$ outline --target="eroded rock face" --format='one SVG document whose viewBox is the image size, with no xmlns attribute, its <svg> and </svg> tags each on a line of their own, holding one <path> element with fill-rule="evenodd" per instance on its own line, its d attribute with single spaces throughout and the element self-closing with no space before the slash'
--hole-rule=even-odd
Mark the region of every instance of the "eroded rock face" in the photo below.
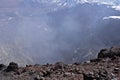
<svg viewBox="0 0 120 80">
<path fill-rule="evenodd" d="M 106 57 L 112 58 L 117 56 L 120 57 L 120 47 L 112 47 L 109 49 L 102 49 L 98 54 L 98 58 L 108 58 Z"/>
</svg>

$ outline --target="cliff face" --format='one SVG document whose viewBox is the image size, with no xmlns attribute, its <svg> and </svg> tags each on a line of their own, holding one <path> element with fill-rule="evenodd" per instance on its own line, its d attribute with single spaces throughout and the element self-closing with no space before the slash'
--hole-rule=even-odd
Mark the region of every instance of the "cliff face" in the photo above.
<svg viewBox="0 0 120 80">
<path fill-rule="evenodd" d="M 12 62 L 7 66 L 0 64 L 0 79 L 3 80 L 119 80 L 120 78 L 120 56 L 119 58 L 120 52 L 120 47 L 113 47 L 109 49 L 103 49 L 99 52 L 98 57 L 98 58 L 82 63 L 65 64 L 61 62 L 55 63 L 57 64 L 53 64 L 39 65 L 40 64 L 32 65 L 26 65 L 26 67 L 19 67 L 17 63 Z M 108 56 L 111 55 L 112 53 L 112 56 Z"/>
</svg>

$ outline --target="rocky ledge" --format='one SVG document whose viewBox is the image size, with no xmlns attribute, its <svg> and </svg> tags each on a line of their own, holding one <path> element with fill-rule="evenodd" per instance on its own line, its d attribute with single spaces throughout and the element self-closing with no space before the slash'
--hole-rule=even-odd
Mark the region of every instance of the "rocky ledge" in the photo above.
<svg viewBox="0 0 120 80">
<path fill-rule="evenodd" d="M 102 49 L 98 54 L 98 58 L 94 59 L 91 60 L 83 63 L 65 64 L 62 62 L 57 62 L 56 64 L 52 64 L 40 65 L 39 64 L 33 65 L 26 65 L 26 67 L 19 67 L 17 63 L 12 62 L 7 66 L 0 64 L 0 80 L 120 80 L 120 47 L 112 47 L 109 49 Z"/>
</svg>

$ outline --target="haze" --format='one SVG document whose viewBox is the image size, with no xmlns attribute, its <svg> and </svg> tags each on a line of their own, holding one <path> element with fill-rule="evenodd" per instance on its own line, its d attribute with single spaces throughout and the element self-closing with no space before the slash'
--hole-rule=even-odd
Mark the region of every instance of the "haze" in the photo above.
<svg viewBox="0 0 120 80">
<path fill-rule="evenodd" d="M 51 0 L 41 1 L 43 0 L 5 0 L 0 0 L 0 59 L 1 63 L 6 63 L 7 65 L 10 61 L 14 61 L 17 62 L 21 65 L 28 64 L 33 64 L 40 63 L 38 64 L 54 63 L 58 61 L 62 61 L 66 63 L 80 62 L 88 60 L 92 58 L 95 58 L 100 49 L 102 48 L 114 46 L 119 46 L 120 44 L 120 35 L 119 37 L 120 31 L 120 26 L 119 28 L 120 23 L 119 19 L 120 13 L 118 9 L 119 4 L 115 4 L 115 1 L 114 3 L 109 1 L 105 3 L 99 1 L 95 2 L 77 2 L 77 0 L 72 0 L 68 2 L 63 0 L 58 1 L 58 2 Z"/>
</svg>

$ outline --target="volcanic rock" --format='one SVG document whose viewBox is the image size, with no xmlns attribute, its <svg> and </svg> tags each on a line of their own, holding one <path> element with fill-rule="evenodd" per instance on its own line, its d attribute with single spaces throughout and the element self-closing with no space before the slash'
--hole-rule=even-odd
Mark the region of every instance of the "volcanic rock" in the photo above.
<svg viewBox="0 0 120 80">
<path fill-rule="evenodd" d="M 0 80 L 120 80 L 120 58 L 119 54 L 120 48 L 118 47 L 113 47 L 109 49 L 103 49 L 99 52 L 98 57 L 98 58 L 90 60 L 89 63 L 80 63 L 66 64 L 62 62 L 58 62 L 55 64 L 37 65 L 26 65 L 26 67 L 18 67 L 18 64 L 13 62 L 12 62 L 7 66 L 5 68 L 5 65 L 1 64 L 0 67 L 2 70 L 0 70 Z"/>
<path fill-rule="evenodd" d="M 18 64 L 13 62 L 11 62 L 8 66 L 6 70 L 6 72 L 15 71 L 18 69 Z"/>
<path fill-rule="evenodd" d="M 38 74 L 34 79 L 35 80 L 44 80 L 44 77 L 40 77 Z"/>
<path fill-rule="evenodd" d="M 0 64 L 0 70 L 1 70 L 6 67 L 4 64 Z"/>
<path fill-rule="evenodd" d="M 112 58 L 118 56 L 120 57 L 120 47 L 112 47 L 109 49 L 102 49 L 98 54 L 98 58 L 108 58 L 106 57 Z"/>
</svg>

